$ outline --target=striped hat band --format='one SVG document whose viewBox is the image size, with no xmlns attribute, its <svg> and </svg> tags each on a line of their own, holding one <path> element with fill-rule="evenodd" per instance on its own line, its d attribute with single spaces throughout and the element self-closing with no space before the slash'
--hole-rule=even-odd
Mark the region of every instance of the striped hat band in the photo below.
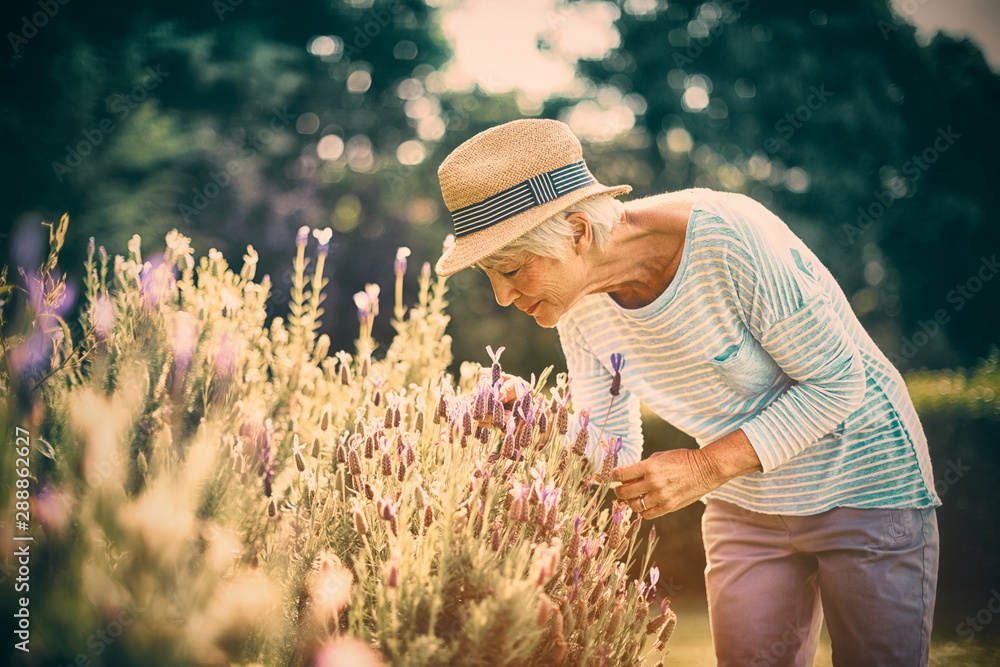
<svg viewBox="0 0 1000 667">
<path fill-rule="evenodd" d="M 565 194 L 597 182 L 586 166 L 585 161 L 581 160 L 556 169 L 540 174 L 476 203 L 461 208 L 451 212 L 454 221 L 456 238 L 490 227 L 540 205 L 553 200 Z"/>
</svg>

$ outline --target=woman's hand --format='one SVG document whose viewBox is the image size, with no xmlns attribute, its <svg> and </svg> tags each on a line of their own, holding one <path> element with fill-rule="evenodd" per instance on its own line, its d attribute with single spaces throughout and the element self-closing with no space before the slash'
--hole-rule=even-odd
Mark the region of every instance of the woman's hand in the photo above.
<svg viewBox="0 0 1000 667">
<path fill-rule="evenodd" d="M 710 469 L 701 450 L 677 449 L 653 453 L 647 460 L 614 469 L 612 479 L 623 483 L 614 489 L 618 498 L 627 501 L 630 506 L 645 519 L 658 517 L 691 504 L 729 480 L 721 479 L 718 473 Z"/>
<path fill-rule="evenodd" d="M 761 470 L 760 462 L 755 451 L 742 430 L 737 430 L 699 450 L 681 449 L 658 452 L 637 463 L 617 468 L 612 473 L 612 479 L 623 483 L 614 489 L 618 498 L 627 501 L 631 507 L 645 519 L 655 518 L 691 504 L 735 477 Z"/>
</svg>

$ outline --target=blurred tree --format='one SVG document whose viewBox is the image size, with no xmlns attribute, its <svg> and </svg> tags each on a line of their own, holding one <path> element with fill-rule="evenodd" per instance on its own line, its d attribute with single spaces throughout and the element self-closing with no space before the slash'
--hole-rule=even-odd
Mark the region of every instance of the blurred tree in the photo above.
<svg viewBox="0 0 1000 667">
<path fill-rule="evenodd" d="M 586 63 L 582 73 L 619 98 L 635 96 L 645 108 L 628 140 L 618 139 L 634 158 L 612 145 L 619 182 L 631 173 L 638 195 L 696 186 L 742 191 L 772 207 L 812 247 L 838 278 L 870 333 L 900 367 L 970 363 L 994 342 L 1000 285 L 983 277 L 997 273 L 992 257 L 1000 242 L 1000 200 L 992 183 L 1000 141 L 994 113 L 1000 101 L 1000 82 L 973 44 L 938 35 L 928 47 L 917 43 L 914 29 L 879 0 L 803 3 L 793 1 L 672 2 L 667 5 L 627 0 L 618 23 L 622 44 L 601 61 Z M 564 99 L 550 103 L 545 112 L 575 118 L 582 103 Z M 935 313 L 945 322 L 935 326 Z"/>
<path fill-rule="evenodd" d="M 78 267 L 89 235 L 119 253 L 134 232 L 144 236 L 146 255 L 162 245 L 165 232 L 174 227 L 193 237 L 200 252 L 214 245 L 237 264 L 248 242 L 260 251 L 262 271 L 272 271 L 278 312 L 287 296 L 296 228 L 333 226 L 329 313 L 353 314 L 350 295 L 367 281 L 390 284 L 394 249 L 408 239 L 407 227 L 429 225 L 437 216 L 437 201 L 406 187 L 429 148 L 444 134 L 434 68 L 448 56 L 429 9 L 419 0 L 284 3 L 265 0 L 150 1 L 138 3 L 55 3 L 47 10 L 36 1 L 7 3 L 1 12 L 10 47 L 0 69 L 0 139 L 6 150 L 0 169 L 0 226 L 34 225 L 68 210 L 73 218 L 63 266 Z M 328 317 L 327 330 L 346 347 L 356 335 L 355 319 Z"/>
<path fill-rule="evenodd" d="M 335 228 L 331 259 L 328 331 L 337 347 L 349 347 L 356 330 L 349 296 L 369 281 L 389 285 L 396 245 L 414 245 L 410 273 L 435 256 L 451 224 L 439 196 L 434 171 L 447 152 L 479 130 L 526 114 L 515 96 L 449 90 L 437 71 L 449 55 L 434 12 L 419 0 L 278 3 L 271 0 L 60 4 L 20 0 L 1 9 L 8 45 L 0 71 L 0 139 L 7 150 L 0 166 L 0 226 L 8 228 L 69 212 L 73 218 L 64 266 L 78 266 L 85 238 L 92 235 L 117 253 L 134 232 L 144 234 L 148 253 L 173 226 L 192 236 L 199 251 L 213 244 L 237 263 L 247 242 L 255 244 L 275 284 L 275 312 L 283 312 L 295 230 L 302 224 Z M 791 0 L 663 3 L 630 0 L 620 3 L 620 44 L 602 59 L 581 65 L 582 98 L 548 100 L 540 115 L 566 119 L 585 140 L 585 153 L 599 179 L 633 184 L 636 196 L 696 185 L 743 191 L 777 210 L 831 268 L 879 344 L 903 367 L 969 363 L 991 343 L 1000 282 L 982 282 L 998 240 L 998 199 L 989 182 L 999 137 L 991 116 L 1000 96 L 997 80 L 973 45 L 939 36 L 928 46 L 919 45 L 912 28 L 877 0 L 857 0 L 806 7 Z M 456 358 L 485 360 L 485 344 L 508 345 L 507 368 L 523 374 L 560 360 L 554 332 L 539 330 L 530 319 L 497 308 L 484 278 L 467 271 L 452 280 Z M 388 317 L 381 317 L 375 336 L 388 339 Z"/>
</svg>

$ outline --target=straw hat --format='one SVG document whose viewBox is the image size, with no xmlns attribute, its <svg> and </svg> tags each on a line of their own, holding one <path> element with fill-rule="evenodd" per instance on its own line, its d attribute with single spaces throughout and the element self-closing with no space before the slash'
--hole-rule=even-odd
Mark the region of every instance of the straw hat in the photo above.
<svg viewBox="0 0 1000 667">
<path fill-rule="evenodd" d="M 456 241 L 437 262 L 436 270 L 439 275 L 447 276 L 478 262 L 559 212 L 584 199 L 604 194 L 616 196 L 629 192 L 632 187 L 625 185 L 610 187 L 600 184 L 587 169 L 579 141 L 567 125 L 556 120 L 526 119 L 502 124 L 479 133 L 456 148 L 441 164 L 438 173 L 443 199 L 454 220 Z"/>
</svg>

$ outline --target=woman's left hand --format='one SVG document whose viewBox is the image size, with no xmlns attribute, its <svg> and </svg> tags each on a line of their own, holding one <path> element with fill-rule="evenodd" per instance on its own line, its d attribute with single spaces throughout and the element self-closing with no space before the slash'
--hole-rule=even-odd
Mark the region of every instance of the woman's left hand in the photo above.
<svg viewBox="0 0 1000 667">
<path fill-rule="evenodd" d="M 761 463 L 747 436 L 740 428 L 699 449 L 679 449 L 657 452 L 641 462 L 613 469 L 612 479 L 623 483 L 614 490 L 618 498 L 627 501 L 633 509 L 647 519 L 655 518 L 691 504 L 735 477 L 761 471 Z"/>
<path fill-rule="evenodd" d="M 709 463 L 702 450 L 677 449 L 657 452 L 646 459 L 637 463 L 617 468 L 612 472 L 612 479 L 623 483 L 614 489 L 619 499 L 627 501 L 630 506 L 645 519 L 655 518 L 689 505 L 720 486 L 725 482 Z"/>
</svg>

